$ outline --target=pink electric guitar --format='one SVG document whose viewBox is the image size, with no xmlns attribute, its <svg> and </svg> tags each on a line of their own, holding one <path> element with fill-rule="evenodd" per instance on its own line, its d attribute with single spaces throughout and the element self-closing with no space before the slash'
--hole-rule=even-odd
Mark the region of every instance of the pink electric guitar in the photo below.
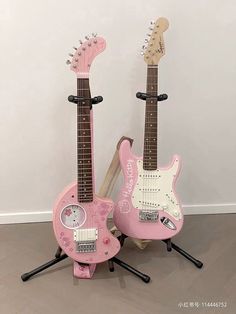
<svg viewBox="0 0 236 314">
<path fill-rule="evenodd" d="M 53 226 L 56 238 L 63 251 L 74 260 L 81 263 L 92 264 L 99 263 L 108 260 L 118 253 L 120 249 L 120 243 L 110 232 L 107 227 L 107 216 L 112 211 L 114 203 L 108 199 L 101 198 L 95 195 L 93 164 L 93 138 L 92 121 L 91 98 L 89 84 L 89 69 L 94 58 L 105 49 L 106 44 L 104 38 L 94 36 L 85 42 L 76 50 L 71 62 L 70 69 L 76 73 L 77 77 L 77 159 L 78 163 L 77 170 L 77 182 L 70 185 L 59 195 L 53 210 Z"/>
<path fill-rule="evenodd" d="M 183 224 L 183 216 L 181 208 L 175 192 L 175 184 L 180 168 L 180 158 L 176 155 L 174 156 L 171 164 L 165 168 L 158 167 L 157 160 L 157 113 L 158 109 L 157 102 L 158 64 L 160 59 L 164 54 L 163 32 L 168 28 L 169 22 L 164 18 L 160 18 L 154 23 L 152 33 L 144 54 L 144 59 L 147 64 L 147 85 L 146 94 L 139 98 L 146 99 L 145 129 L 144 140 L 144 149 L 143 158 L 134 156 L 131 151 L 130 143 L 126 140 L 121 143 L 119 153 L 120 161 L 124 177 L 124 184 L 119 195 L 114 214 L 114 220 L 115 224 L 121 232 L 128 236 L 141 239 L 165 239 L 170 238 L 177 234 L 181 229 Z"/>
</svg>

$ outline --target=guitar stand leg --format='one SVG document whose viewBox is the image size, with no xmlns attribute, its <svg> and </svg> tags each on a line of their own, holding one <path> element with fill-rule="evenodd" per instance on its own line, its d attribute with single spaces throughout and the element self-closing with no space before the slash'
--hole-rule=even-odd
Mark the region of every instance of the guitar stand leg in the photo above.
<svg viewBox="0 0 236 314">
<path fill-rule="evenodd" d="M 115 257 L 114 257 L 109 260 L 113 262 L 111 263 L 115 263 L 117 264 L 123 268 L 130 272 L 141 279 L 143 281 L 146 283 L 149 283 L 151 278 L 147 275 L 139 271 L 126 263 L 119 259 Z"/>
<path fill-rule="evenodd" d="M 26 281 L 36 274 L 41 272 L 46 269 L 63 260 L 68 257 L 66 254 L 60 254 L 59 257 L 57 257 L 42 265 L 36 268 L 29 272 L 22 274 L 21 279 L 23 280 L 21 281 Z M 56 255 L 58 253 L 59 249 L 59 247 L 57 251 Z"/>
<path fill-rule="evenodd" d="M 56 252 L 55 257 L 58 258 L 61 256 L 62 250 L 60 246 L 58 246 L 58 248 Z"/>
<path fill-rule="evenodd" d="M 167 247 L 167 251 L 170 252 L 172 251 L 172 246 L 171 239 L 167 239 L 166 242 Z"/>
<path fill-rule="evenodd" d="M 161 240 L 167 244 L 167 250 L 169 251 L 171 251 L 171 249 L 173 249 L 190 261 L 198 268 L 199 268 L 199 269 L 203 267 L 203 263 L 200 261 L 196 259 L 188 253 L 178 246 L 172 242 L 171 243 L 171 239 L 166 239 L 168 240 Z M 168 249 L 168 245 L 172 248 L 169 250 Z"/>
<path fill-rule="evenodd" d="M 115 268 L 114 270 L 114 262 L 110 259 L 109 261 L 108 259 L 108 264 L 109 270 L 110 272 L 114 272 Z"/>
<path fill-rule="evenodd" d="M 114 263 L 118 264 L 121 267 L 125 269 L 141 279 L 143 281 L 146 283 L 149 283 L 151 278 L 147 275 L 139 271 L 133 267 L 119 259 L 115 257 L 112 257 L 108 262 L 110 271 L 113 272 L 114 270 Z M 117 237 L 120 243 L 121 247 L 124 245 L 124 242 L 127 237 L 125 234 L 121 234 L 121 235 Z"/>
</svg>

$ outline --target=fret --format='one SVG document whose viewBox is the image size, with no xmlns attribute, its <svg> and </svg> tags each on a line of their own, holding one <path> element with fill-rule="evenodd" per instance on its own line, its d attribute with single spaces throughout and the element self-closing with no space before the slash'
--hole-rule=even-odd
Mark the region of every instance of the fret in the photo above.
<svg viewBox="0 0 236 314">
<path fill-rule="evenodd" d="M 91 153 L 87 153 L 83 152 L 85 153 L 78 153 L 78 157 L 79 155 L 84 156 L 91 156 Z M 89 158 L 90 160 L 92 159 L 90 158 Z M 81 150 L 80 149 L 80 151 L 81 151 Z"/>
</svg>

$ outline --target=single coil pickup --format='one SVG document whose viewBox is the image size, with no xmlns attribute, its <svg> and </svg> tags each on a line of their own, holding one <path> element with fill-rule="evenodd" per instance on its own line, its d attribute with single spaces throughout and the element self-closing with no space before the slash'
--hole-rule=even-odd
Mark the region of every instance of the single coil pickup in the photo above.
<svg viewBox="0 0 236 314">
<path fill-rule="evenodd" d="M 143 192 L 152 193 L 159 192 L 160 190 L 161 189 L 153 188 L 140 188 L 139 191 Z"/>
</svg>

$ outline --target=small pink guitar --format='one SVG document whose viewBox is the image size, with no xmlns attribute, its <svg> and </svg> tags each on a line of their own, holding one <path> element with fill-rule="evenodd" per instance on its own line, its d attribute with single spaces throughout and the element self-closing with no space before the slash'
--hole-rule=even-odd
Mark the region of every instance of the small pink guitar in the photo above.
<svg viewBox="0 0 236 314">
<path fill-rule="evenodd" d="M 175 184 L 180 168 L 180 158 L 176 155 L 174 156 L 171 164 L 165 168 L 158 167 L 157 160 L 157 114 L 158 108 L 157 103 L 158 67 L 158 63 L 160 59 L 164 54 L 163 32 L 168 28 L 169 22 L 164 18 L 160 18 L 154 23 L 149 41 L 144 54 L 144 59 L 148 66 L 147 71 L 146 107 L 145 122 L 144 147 L 143 158 L 134 156 L 131 151 L 130 143 L 126 140 L 121 143 L 119 153 L 120 161 L 124 178 L 124 184 L 119 195 L 114 214 L 114 218 L 115 224 L 120 231 L 128 236 L 141 239 L 165 239 L 170 238 L 177 234 L 181 229 L 183 224 L 183 216 L 180 204 L 175 192 Z"/>
<path fill-rule="evenodd" d="M 70 68 L 77 74 L 77 96 L 80 100 L 77 106 L 77 182 L 70 185 L 59 195 L 53 210 L 53 226 L 56 238 L 60 246 L 65 253 L 74 260 L 81 263 L 90 264 L 96 264 L 108 260 L 118 253 L 120 249 L 120 243 L 111 233 L 107 227 L 107 217 L 113 208 L 113 203 L 110 199 L 101 198 L 95 195 L 93 164 L 93 140 L 91 99 L 89 83 L 89 69 L 94 58 L 105 49 L 106 44 L 104 38 L 94 36 L 90 40 L 89 38 L 78 48 L 73 56 Z"/>
</svg>

